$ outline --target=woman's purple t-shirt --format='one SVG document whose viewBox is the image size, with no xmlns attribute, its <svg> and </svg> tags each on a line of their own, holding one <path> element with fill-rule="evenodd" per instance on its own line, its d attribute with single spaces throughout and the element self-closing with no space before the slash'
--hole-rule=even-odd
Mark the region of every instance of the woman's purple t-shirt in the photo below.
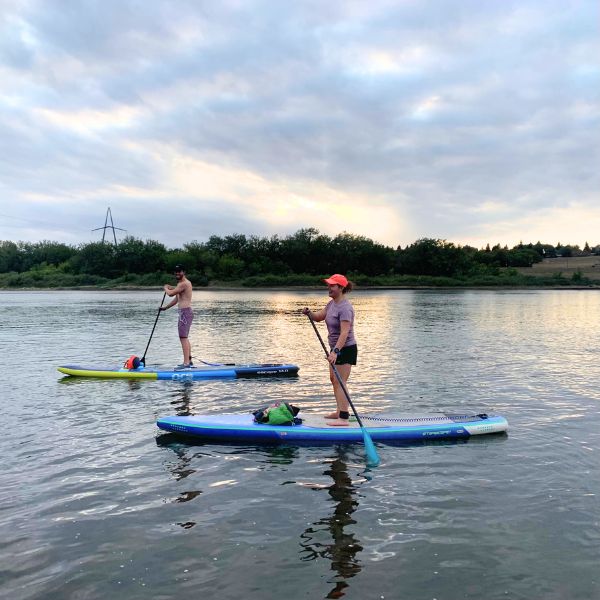
<svg viewBox="0 0 600 600">
<path fill-rule="evenodd" d="M 325 320 L 328 331 L 328 341 L 331 348 L 335 346 L 339 338 L 341 331 L 341 321 L 350 321 L 350 329 L 344 347 L 357 344 L 354 335 L 353 327 L 354 321 L 354 310 L 351 304 L 347 299 L 343 299 L 342 301 L 336 304 L 332 299 L 326 306 L 326 313 Z"/>
</svg>

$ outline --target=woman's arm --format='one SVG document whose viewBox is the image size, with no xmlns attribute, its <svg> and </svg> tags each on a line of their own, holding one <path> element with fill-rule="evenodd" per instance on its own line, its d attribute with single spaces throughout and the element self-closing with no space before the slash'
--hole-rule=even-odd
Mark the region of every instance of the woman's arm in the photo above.
<svg viewBox="0 0 600 600">
<path fill-rule="evenodd" d="M 341 350 L 345 345 L 351 326 L 351 321 L 340 321 L 340 335 L 336 343 L 336 347 Z"/>
<path fill-rule="evenodd" d="M 308 308 L 303 308 L 302 313 L 306 315 L 310 315 L 313 321 L 318 322 L 322 321 L 325 319 L 326 313 L 326 308 L 314 312 L 309 310 Z"/>
</svg>

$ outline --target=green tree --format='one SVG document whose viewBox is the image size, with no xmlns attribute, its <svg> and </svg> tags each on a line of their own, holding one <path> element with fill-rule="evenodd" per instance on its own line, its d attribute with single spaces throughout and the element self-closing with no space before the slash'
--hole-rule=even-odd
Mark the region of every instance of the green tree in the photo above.
<svg viewBox="0 0 600 600">
<path fill-rule="evenodd" d="M 240 277 L 245 266 L 243 261 L 233 256 L 227 254 L 220 257 L 217 262 L 216 269 L 216 276 L 221 279 L 227 280 L 236 279 Z"/>
<path fill-rule="evenodd" d="M 473 266 L 473 262 L 467 252 L 451 243 L 440 239 L 422 238 L 397 254 L 396 272 L 402 274 L 440 276 L 458 276 L 467 274 Z"/>
<path fill-rule="evenodd" d="M 368 238 L 347 233 L 337 235 L 332 241 L 333 259 L 334 263 L 330 270 L 346 273 L 350 271 L 368 275 L 387 275 L 393 270 L 395 259 L 395 252 L 390 248 L 374 242 Z M 320 273 L 328 272 L 321 269 Z"/>
<path fill-rule="evenodd" d="M 40 242 L 32 244 L 24 244 L 23 248 L 25 264 L 27 268 L 44 263 L 48 265 L 52 265 L 57 266 L 67 261 L 78 252 L 75 247 L 60 243 L 45 240 Z"/>
<path fill-rule="evenodd" d="M 22 270 L 23 258 L 20 250 L 16 243 L 9 241 L 0 241 L 0 273 L 15 272 L 21 272 Z"/>
<path fill-rule="evenodd" d="M 77 273 L 95 275 L 108 278 L 113 278 L 121 275 L 116 264 L 116 248 L 114 245 L 101 242 L 94 242 L 81 245 L 77 254 L 70 259 L 70 270 Z"/>
<path fill-rule="evenodd" d="M 326 250 L 330 250 L 331 240 L 328 236 L 321 236 L 316 228 L 307 228 L 298 230 L 295 234 L 285 237 L 280 243 L 280 257 L 281 261 L 286 267 L 286 272 L 316 274 L 322 271 L 324 263 L 329 264 L 330 259 Z"/>
<path fill-rule="evenodd" d="M 117 245 L 115 253 L 115 267 L 120 274 L 142 274 L 164 269 L 164 261 L 165 247 L 157 242 L 147 242 L 128 236 Z"/>
</svg>

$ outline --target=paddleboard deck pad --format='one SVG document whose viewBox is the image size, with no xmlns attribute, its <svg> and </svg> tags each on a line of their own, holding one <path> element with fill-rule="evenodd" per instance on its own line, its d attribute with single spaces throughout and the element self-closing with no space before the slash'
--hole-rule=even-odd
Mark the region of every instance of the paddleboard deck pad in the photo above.
<svg viewBox="0 0 600 600">
<path fill-rule="evenodd" d="M 302 423 L 298 425 L 278 426 L 255 423 L 251 414 L 227 414 L 223 415 L 170 416 L 157 419 L 157 425 L 160 429 L 181 435 L 213 440 L 267 443 L 290 442 L 321 442 L 330 443 L 363 442 L 363 433 L 356 420 L 351 419 L 347 427 L 329 426 L 323 416 L 314 414 L 300 415 Z M 457 415 L 440 413 L 417 415 L 371 415 L 361 416 L 362 423 L 374 441 L 414 441 L 418 440 L 467 438 L 477 435 L 507 432 L 508 428 L 507 420 L 500 416 L 487 414 Z"/>
<path fill-rule="evenodd" d="M 238 365 L 216 365 L 177 369 L 162 369 L 141 367 L 134 369 L 71 365 L 59 366 L 58 371 L 69 376 L 99 378 L 138 379 L 168 380 L 177 381 L 191 381 L 212 378 L 245 378 L 274 376 L 278 377 L 297 375 L 299 367 L 292 364 L 242 364 Z"/>
</svg>

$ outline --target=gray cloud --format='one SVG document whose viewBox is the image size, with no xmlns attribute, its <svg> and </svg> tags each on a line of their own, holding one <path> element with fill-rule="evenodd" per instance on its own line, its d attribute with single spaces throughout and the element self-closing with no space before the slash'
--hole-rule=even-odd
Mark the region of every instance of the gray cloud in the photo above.
<svg viewBox="0 0 600 600">
<path fill-rule="evenodd" d="M 169 176 L 159 149 L 173 148 L 195 159 L 254 173 L 267 180 L 317 181 L 339 191 L 383 198 L 411 223 L 414 235 L 402 244 L 425 235 L 463 240 L 498 219 L 521 217 L 577 199 L 597 208 L 600 113 L 600 44 L 596 28 L 600 11 L 596 2 L 585 0 L 568 4 L 557 0 L 483 3 L 475 0 L 414 2 L 270 2 L 226 3 L 105 1 L 68 3 L 57 1 L 10 2 L 0 12 L 0 75 L 4 82 L 0 111 L 0 212 L 15 217 L 0 225 L 0 237 L 36 236 L 37 227 L 20 228 L 34 195 L 46 195 L 49 207 L 67 206 L 85 240 L 92 210 L 96 226 L 108 204 L 132 226 L 134 235 L 172 241 L 166 229 L 178 231 L 182 241 L 205 238 L 212 233 L 279 233 L 247 207 L 203 193 L 153 197 Z M 52 115 L 77 116 L 130 110 L 123 122 L 92 129 L 72 127 Z M 498 203 L 502 217 L 476 208 L 488 202 Z M 138 196 L 118 192 L 121 188 L 136 188 Z M 185 215 L 185 224 L 177 227 L 176 214 Z"/>
</svg>

